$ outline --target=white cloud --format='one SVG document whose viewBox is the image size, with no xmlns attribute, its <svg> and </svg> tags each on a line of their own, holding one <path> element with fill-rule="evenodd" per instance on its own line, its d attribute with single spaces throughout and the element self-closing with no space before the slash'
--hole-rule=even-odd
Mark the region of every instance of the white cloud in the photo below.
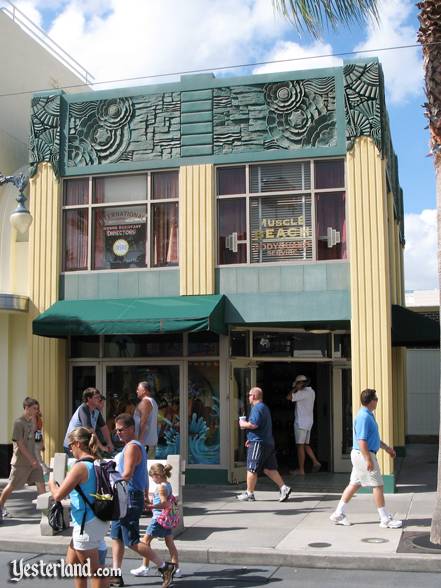
<svg viewBox="0 0 441 588">
<path fill-rule="evenodd" d="M 253 70 L 253 73 L 266 73 L 278 71 L 287 71 L 339 66 L 342 64 L 342 60 L 335 57 L 321 57 L 315 60 L 315 57 L 322 55 L 332 55 L 333 50 L 331 45 L 320 41 L 316 41 L 309 46 L 303 47 L 297 43 L 289 41 L 278 41 L 265 57 L 264 61 L 293 60 L 282 63 L 272 63 L 259 66 Z"/>
<path fill-rule="evenodd" d="M 437 211 L 434 209 L 426 209 L 418 214 L 414 213 L 405 215 L 405 235 L 406 243 L 404 255 L 405 275 L 405 286 L 406 290 L 421 290 L 438 288 L 437 260 Z"/>
<path fill-rule="evenodd" d="M 239 3 L 235 0 L 148 0 L 111 0 L 106 4 L 99 0 L 90 4 L 80 0 L 69 0 L 56 15 L 47 33 L 99 80 L 111 80 L 185 70 L 219 67 L 262 60 L 267 47 L 280 39 L 290 26 L 285 20 L 275 17 L 270 0 L 243 0 Z M 34 6 L 42 8 L 43 1 L 34 0 Z M 160 77 L 157 82 L 167 81 Z"/>
<path fill-rule="evenodd" d="M 370 23 L 367 29 L 367 39 L 356 46 L 354 50 L 357 51 L 416 44 L 417 20 L 412 12 L 413 6 L 412 0 L 382 0 L 379 6 L 380 24 Z M 375 52 L 382 64 L 385 76 L 385 84 L 387 93 L 392 103 L 398 103 L 414 97 L 420 93 L 423 82 L 423 71 L 421 55 L 421 50 L 418 46 L 414 48 L 393 50 L 379 52 Z M 362 58 L 373 54 L 361 54 Z"/>
</svg>

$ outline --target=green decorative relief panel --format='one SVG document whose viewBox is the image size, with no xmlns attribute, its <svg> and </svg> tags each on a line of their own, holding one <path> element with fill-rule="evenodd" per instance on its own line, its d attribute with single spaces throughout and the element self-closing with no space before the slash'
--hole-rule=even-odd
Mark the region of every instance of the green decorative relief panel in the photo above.
<svg viewBox="0 0 441 588">
<path fill-rule="evenodd" d="M 30 158 L 30 171 L 31 175 L 35 174 L 38 164 L 42 162 L 48 162 L 52 164 L 55 174 L 59 177 L 60 151 L 60 111 L 61 95 L 54 95 L 56 96 L 32 97 L 31 109 Z"/>
<path fill-rule="evenodd" d="M 180 92 L 170 92 L 161 94 L 112 99 L 99 101 L 73 103 L 69 105 L 68 142 L 67 166 L 72 167 L 107 164 L 128 161 L 139 161 L 155 159 L 168 159 L 180 157 L 181 136 L 180 121 Z"/>
<path fill-rule="evenodd" d="M 327 77 L 304 80 L 286 81 L 261 85 L 235 86 L 214 89 L 214 154 L 221 154 L 248 151 L 271 150 L 293 150 L 314 147 L 334 147 L 337 141 L 335 107 L 335 77 Z"/>
<path fill-rule="evenodd" d="M 364 64 L 349 64 L 344 66 L 344 84 L 347 150 L 351 149 L 354 141 L 359 136 L 367 136 L 373 139 L 378 149 L 382 152 L 382 120 L 380 98 L 380 74 L 378 61 Z"/>
</svg>

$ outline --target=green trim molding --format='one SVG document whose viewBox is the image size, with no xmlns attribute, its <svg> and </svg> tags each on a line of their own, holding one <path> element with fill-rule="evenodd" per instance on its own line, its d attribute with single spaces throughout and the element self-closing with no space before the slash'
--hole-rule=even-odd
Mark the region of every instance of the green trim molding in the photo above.
<svg viewBox="0 0 441 588">
<path fill-rule="evenodd" d="M 218 485 L 229 485 L 228 476 L 228 470 L 224 469 L 190 469 L 186 468 L 185 477 L 186 484 L 201 484 L 205 485 L 209 484 Z"/>
</svg>

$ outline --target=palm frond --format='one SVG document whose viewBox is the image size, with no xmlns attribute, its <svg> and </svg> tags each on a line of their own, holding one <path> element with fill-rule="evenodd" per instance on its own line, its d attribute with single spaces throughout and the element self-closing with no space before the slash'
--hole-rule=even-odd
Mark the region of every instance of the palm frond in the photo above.
<svg viewBox="0 0 441 588">
<path fill-rule="evenodd" d="M 323 30 L 329 27 L 335 29 L 341 24 L 348 27 L 354 22 L 359 24 L 365 21 L 370 17 L 377 21 L 379 20 L 378 6 L 378 0 L 272 0 L 275 11 L 279 13 L 288 20 L 300 31 L 306 30 L 316 38 Z"/>
</svg>

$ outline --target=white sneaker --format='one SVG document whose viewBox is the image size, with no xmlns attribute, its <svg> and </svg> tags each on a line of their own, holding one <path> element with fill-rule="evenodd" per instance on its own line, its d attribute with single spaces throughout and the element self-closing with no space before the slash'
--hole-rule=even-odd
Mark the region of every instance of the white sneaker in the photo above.
<svg viewBox="0 0 441 588">
<path fill-rule="evenodd" d="M 338 514 L 335 512 L 329 517 L 332 522 L 337 525 L 347 526 L 351 526 L 351 523 L 344 513 L 340 513 L 342 514 Z"/>
<path fill-rule="evenodd" d="M 291 493 L 291 488 L 287 486 L 284 486 L 280 491 L 280 493 L 279 502 L 283 502 L 287 501 Z"/>
<path fill-rule="evenodd" d="M 174 578 L 178 578 L 182 577 L 182 572 L 180 568 L 175 569 Z"/>
<path fill-rule="evenodd" d="M 402 527 L 402 521 L 393 519 L 392 515 L 388 515 L 388 518 L 381 521 L 379 525 L 382 528 L 386 528 L 397 529 Z"/>
<path fill-rule="evenodd" d="M 236 498 L 240 501 L 255 501 L 255 498 L 254 493 L 249 493 L 246 491 L 238 495 L 236 495 Z"/>
<path fill-rule="evenodd" d="M 137 568 L 130 570 L 130 573 L 135 576 L 139 577 L 143 577 L 148 576 L 150 572 L 150 568 L 143 565 L 142 565 Z"/>
</svg>

